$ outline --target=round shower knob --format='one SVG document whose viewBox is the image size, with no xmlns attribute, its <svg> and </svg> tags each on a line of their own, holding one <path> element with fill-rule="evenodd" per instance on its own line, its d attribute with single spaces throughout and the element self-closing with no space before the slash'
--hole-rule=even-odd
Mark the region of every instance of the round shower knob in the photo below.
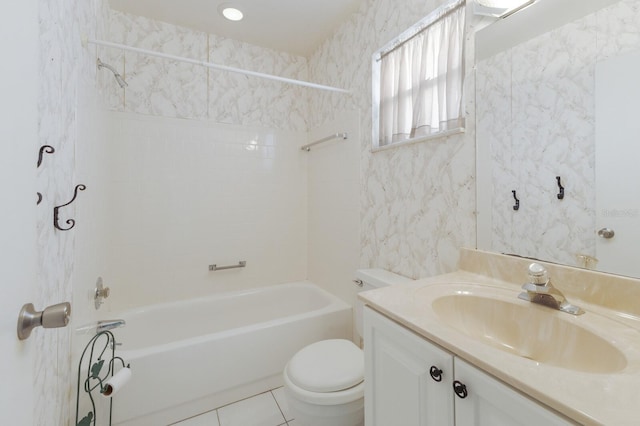
<svg viewBox="0 0 640 426">
<path fill-rule="evenodd" d="M 613 229 L 607 228 L 602 228 L 597 232 L 598 236 L 599 236 L 606 239 L 610 239 L 614 237 L 615 235 L 615 233 Z"/>
</svg>

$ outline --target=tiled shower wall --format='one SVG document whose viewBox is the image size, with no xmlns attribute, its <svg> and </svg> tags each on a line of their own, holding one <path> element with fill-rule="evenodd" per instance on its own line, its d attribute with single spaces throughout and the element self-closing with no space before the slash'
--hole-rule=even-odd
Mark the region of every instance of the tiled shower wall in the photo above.
<svg viewBox="0 0 640 426">
<path fill-rule="evenodd" d="M 117 124 L 110 136 L 109 175 L 109 274 L 104 277 L 112 290 L 110 304 L 118 309 L 191 298 L 215 293 L 306 279 L 307 253 L 307 166 L 305 154 L 298 148 L 306 139 L 306 133 L 217 123 L 206 120 L 187 120 L 112 112 L 110 121 Z M 231 265 L 247 260 L 246 268 L 212 272 L 208 270 L 208 264 Z"/>
<path fill-rule="evenodd" d="M 477 85 L 478 143 L 491 149 L 491 163 L 486 166 L 491 173 L 492 189 L 486 196 L 492 197 L 491 221 L 481 221 L 479 226 L 491 227 L 491 241 L 480 242 L 481 248 L 550 260 L 571 265 L 577 265 L 577 253 L 595 257 L 595 134 L 595 64 L 609 57 L 640 49 L 640 6 L 636 0 L 622 0 L 616 4 L 500 53 L 479 63 L 477 67 Z M 557 198 L 558 188 L 555 178 L 560 175 L 567 195 L 561 202 Z M 514 212 L 512 190 L 516 190 L 521 201 L 519 210 Z"/>
<path fill-rule="evenodd" d="M 338 139 L 315 146 L 306 155 L 308 163 L 308 278 L 312 281 L 351 304 L 355 304 L 357 287 L 352 282 L 355 270 L 359 268 L 360 220 L 359 200 L 360 156 L 360 143 L 359 114 L 354 111 L 342 111 L 336 119 L 328 122 L 309 132 L 310 141 L 318 140 L 329 135 L 347 132 L 348 140 Z"/>
<path fill-rule="evenodd" d="M 360 149 L 360 266 L 385 268 L 413 278 L 423 277 L 455 270 L 459 248 L 463 246 L 475 247 L 475 174 L 474 113 L 473 96 L 475 85 L 472 69 L 473 57 L 473 27 L 469 31 L 467 39 L 468 46 L 466 87 L 467 99 L 467 130 L 465 134 L 373 153 L 371 151 L 371 58 L 374 51 L 445 2 L 433 0 L 364 0 L 358 12 L 334 32 L 309 59 L 309 73 L 311 81 L 351 89 L 351 95 L 320 93 L 310 98 L 310 128 L 335 118 L 336 111 L 359 109 L 361 134 Z"/>
</svg>

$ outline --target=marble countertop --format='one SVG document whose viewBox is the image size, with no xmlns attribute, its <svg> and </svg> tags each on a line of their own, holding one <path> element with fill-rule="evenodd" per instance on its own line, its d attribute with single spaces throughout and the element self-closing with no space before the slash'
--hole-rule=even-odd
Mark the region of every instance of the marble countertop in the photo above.
<svg viewBox="0 0 640 426">
<path fill-rule="evenodd" d="M 624 354 L 627 362 L 625 367 L 613 373 L 596 373 L 569 369 L 538 362 L 509 353 L 470 337 L 443 322 L 431 308 L 431 303 L 446 284 L 449 294 L 456 287 L 463 289 L 481 285 L 483 294 L 491 296 L 493 291 L 497 297 L 513 297 L 514 303 L 531 304 L 517 298 L 521 286 L 462 270 L 457 272 L 412 282 L 408 284 L 382 288 L 360 293 L 359 298 L 372 308 L 533 398 L 575 421 L 587 425 L 640 425 L 640 327 L 636 320 L 610 314 L 608 309 L 573 298 L 569 300 L 586 310 L 585 315 L 575 316 L 536 305 L 536 309 L 546 309 L 550 315 L 559 315 L 561 320 L 571 322 L 604 338 Z"/>
</svg>

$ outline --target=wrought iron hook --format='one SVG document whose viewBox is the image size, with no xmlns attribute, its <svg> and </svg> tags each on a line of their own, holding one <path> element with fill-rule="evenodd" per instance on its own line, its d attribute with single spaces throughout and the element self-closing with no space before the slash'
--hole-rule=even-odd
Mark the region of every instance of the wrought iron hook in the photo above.
<svg viewBox="0 0 640 426">
<path fill-rule="evenodd" d="M 77 196 L 79 190 L 83 192 L 86 188 L 86 186 L 82 184 L 75 186 L 74 192 L 74 196 L 68 203 L 58 206 L 54 207 L 54 215 L 53 219 L 55 228 L 62 231 L 67 231 L 71 229 L 75 226 L 75 219 L 69 219 L 64 222 L 71 226 L 67 228 L 63 228 L 58 225 L 59 219 L 59 209 L 63 207 L 67 206 L 74 202 Z"/>
<path fill-rule="evenodd" d="M 559 194 L 558 192 L 557 197 L 560 201 L 561 200 L 564 198 L 564 188 L 561 183 L 561 178 L 560 176 L 556 176 L 557 183 L 559 188 Z"/>
<path fill-rule="evenodd" d="M 39 152 L 37 164 L 38 169 L 42 163 L 43 159 L 43 155 L 45 152 L 49 154 L 54 154 L 55 150 L 52 146 L 48 145 L 44 145 L 40 147 Z"/>
<path fill-rule="evenodd" d="M 513 206 L 513 210 L 517 211 L 519 210 L 520 202 L 516 195 L 516 190 L 512 190 L 512 193 L 515 201 L 515 205 Z"/>
</svg>

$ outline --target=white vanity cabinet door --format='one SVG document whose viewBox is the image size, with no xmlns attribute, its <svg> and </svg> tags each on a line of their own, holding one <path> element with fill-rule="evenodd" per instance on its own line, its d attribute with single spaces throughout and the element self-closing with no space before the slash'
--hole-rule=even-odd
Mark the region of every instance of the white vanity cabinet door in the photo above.
<svg viewBox="0 0 640 426">
<path fill-rule="evenodd" d="M 455 379 L 465 385 L 467 393 L 465 398 L 455 397 L 455 410 L 456 426 L 540 426 L 571 425 L 575 424 L 567 420 L 519 393 L 505 384 L 490 376 L 456 357 L 454 362 L 455 366 Z"/>
<path fill-rule="evenodd" d="M 454 395 L 452 391 L 453 371 L 453 356 L 445 351 L 389 319 L 365 307 L 364 312 L 365 372 L 365 426 L 454 426 Z M 441 371 L 441 381 L 436 381 L 431 374 L 432 366 Z M 438 377 L 438 373 L 434 370 L 434 376 Z"/>
</svg>

